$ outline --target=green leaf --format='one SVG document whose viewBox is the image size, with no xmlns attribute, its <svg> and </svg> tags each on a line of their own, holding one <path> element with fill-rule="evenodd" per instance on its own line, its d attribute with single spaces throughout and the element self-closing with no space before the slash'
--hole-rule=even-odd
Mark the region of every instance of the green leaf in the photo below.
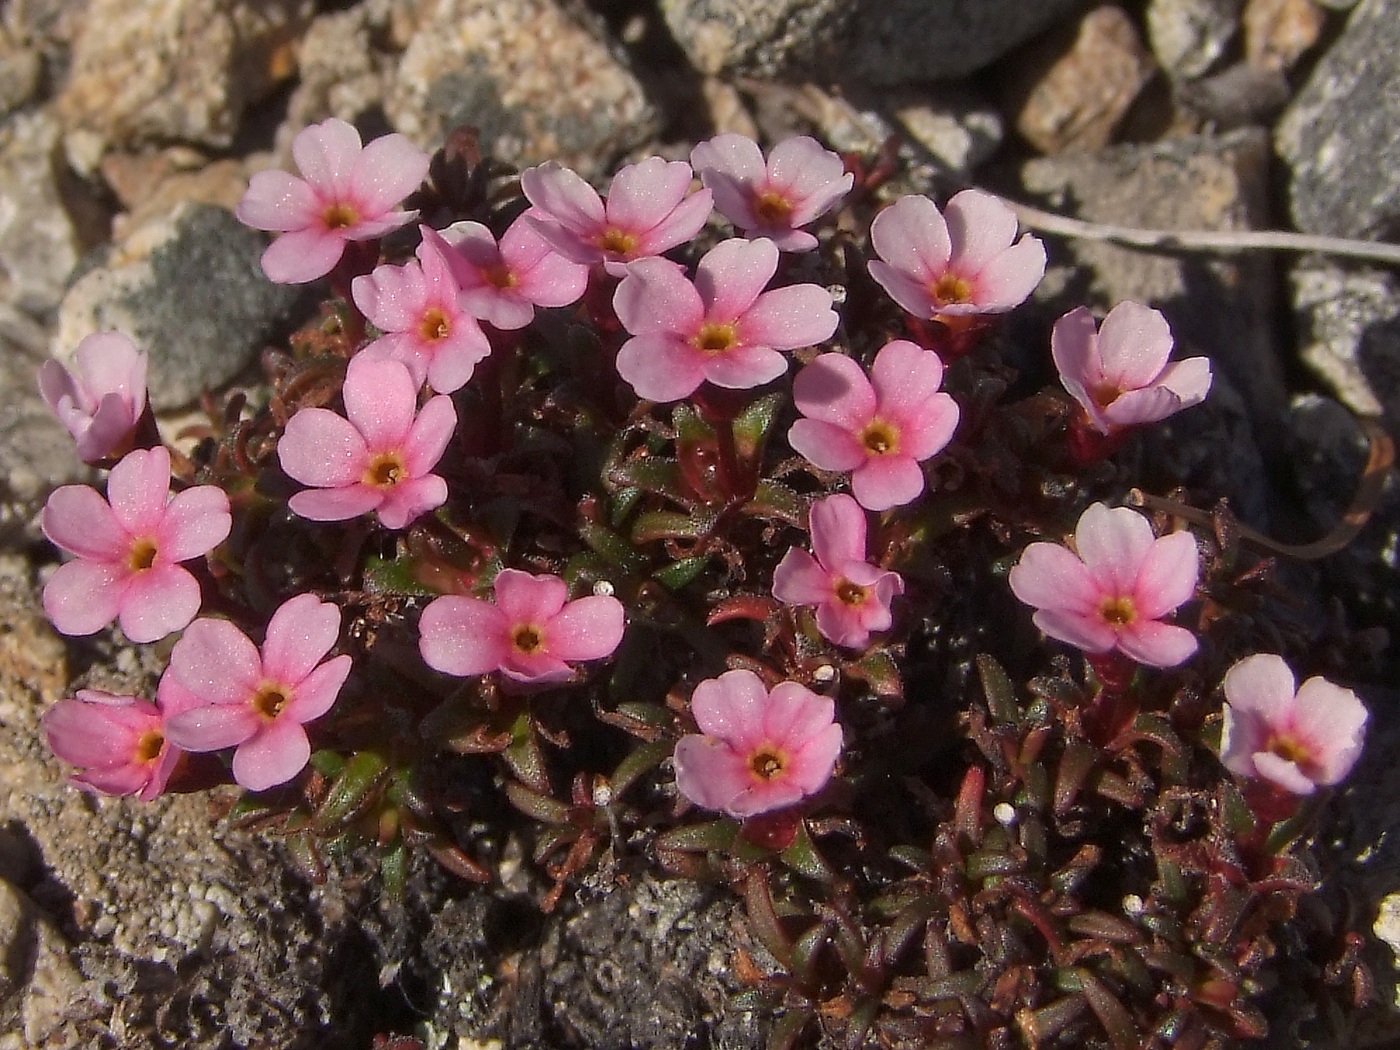
<svg viewBox="0 0 1400 1050">
<path fill-rule="evenodd" d="M 694 516 L 675 512 L 655 511 L 639 514 L 632 529 L 632 541 L 640 543 L 663 539 L 698 539 L 707 535 L 714 526 L 716 515 L 712 513 L 698 513 Z"/>
<path fill-rule="evenodd" d="M 609 468 L 605 479 L 609 484 L 621 487 L 634 487 L 663 496 L 689 509 L 695 505 L 695 501 L 682 475 L 679 462 L 674 459 L 642 455 Z"/>
<path fill-rule="evenodd" d="M 631 487 L 622 489 L 612 495 L 610 501 L 609 522 L 614 529 L 620 529 L 635 509 L 644 493 L 641 488 Z"/>
<path fill-rule="evenodd" d="M 1015 694 L 1014 686 L 1002 666 L 989 655 L 980 652 L 975 658 L 982 687 L 986 698 L 989 711 L 998 722 L 1014 724 L 1019 722 L 1021 710 Z"/>
<path fill-rule="evenodd" d="M 580 536 L 589 547 L 611 563 L 630 573 L 640 573 L 645 565 L 644 559 L 622 536 L 603 525 L 591 522 L 584 522 L 580 529 Z"/>
<path fill-rule="evenodd" d="M 898 698 L 903 697 L 903 686 L 902 679 L 898 666 L 887 650 L 876 649 L 857 660 L 846 665 L 847 672 L 858 679 L 863 680 L 873 692 L 880 696 Z"/>
<path fill-rule="evenodd" d="M 373 595 L 401 595 L 432 596 L 439 593 L 421 583 L 416 574 L 417 566 L 413 558 L 406 556 L 390 559 L 371 556 L 367 560 L 364 570 L 364 589 Z"/>
<path fill-rule="evenodd" d="M 806 527 L 808 503 L 805 497 L 778 482 L 767 479 L 761 479 L 751 500 L 742 507 L 744 513 L 798 527 Z"/>
<path fill-rule="evenodd" d="M 743 896 L 750 925 L 758 939 L 784 968 L 792 970 L 793 946 L 784 929 L 775 908 L 766 872 L 761 868 L 752 868 L 744 882 Z"/>
<path fill-rule="evenodd" d="M 736 450 L 743 458 L 751 460 L 757 457 L 766 443 L 778 418 L 786 399 L 784 394 L 776 392 L 759 398 L 745 407 L 733 421 L 733 430 L 736 440 Z"/>
<path fill-rule="evenodd" d="M 571 807 L 566 804 L 533 789 L 517 781 L 506 781 L 505 788 L 508 799 L 518 810 L 543 823 L 555 825 L 567 825 L 570 821 Z"/>
<path fill-rule="evenodd" d="M 530 715 L 528 711 L 521 711 L 512 728 L 511 742 L 501 754 L 515 775 L 527 786 L 545 795 L 550 791 L 549 779 Z"/>
<path fill-rule="evenodd" d="M 387 781 L 390 773 L 386 759 L 376 751 L 359 751 L 350 756 L 342 772 L 333 782 L 324 800 L 317 809 L 314 820 L 314 828 L 322 834 L 345 826 L 368 810 L 379 799 L 379 790 Z"/>
<path fill-rule="evenodd" d="M 614 799 L 618 798 L 641 776 L 655 768 L 671 754 L 674 745 L 671 741 L 663 740 L 644 744 L 632 750 L 617 766 L 609 780 Z"/>
<path fill-rule="evenodd" d="M 310 756 L 310 763 L 315 770 L 328 778 L 333 778 L 339 775 L 345 767 L 346 761 L 345 757 L 336 751 L 325 749 L 319 749 Z M 248 796 L 239 802 L 240 807 Z"/>
<path fill-rule="evenodd" d="M 382 853 L 380 859 L 380 875 L 386 897 L 399 902 L 403 899 L 407 876 L 408 856 L 407 846 L 400 840 Z"/>
<path fill-rule="evenodd" d="M 779 858 L 787 867 L 807 877 L 826 883 L 835 882 L 836 875 L 817 849 L 808 832 L 805 820 L 798 824 L 797 834 L 794 842 L 779 854 Z"/>
<path fill-rule="evenodd" d="M 710 563 L 710 557 L 706 555 L 677 560 L 653 573 L 653 578 L 672 592 L 680 590 L 695 580 Z"/>
<path fill-rule="evenodd" d="M 696 852 L 725 851 L 731 848 L 739 831 L 740 823 L 730 818 L 698 824 L 682 826 L 663 833 L 654 840 L 654 849 L 661 851 Z"/>
</svg>

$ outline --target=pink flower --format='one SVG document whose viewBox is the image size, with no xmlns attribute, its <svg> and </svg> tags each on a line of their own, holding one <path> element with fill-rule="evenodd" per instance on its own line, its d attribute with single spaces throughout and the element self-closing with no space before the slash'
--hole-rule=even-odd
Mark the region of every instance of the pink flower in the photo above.
<svg viewBox="0 0 1400 1050">
<path fill-rule="evenodd" d="M 400 134 L 390 134 L 363 146 L 355 127 L 334 117 L 299 131 L 292 144 L 293 155 L 303 179 L 277 169 L 255 173 L 234 214 L 252 228 L 283 233 L 262 254 L 262 268 L 269 279 L 278 283 L 306 283 L 328 274 L 342 256 L 346 242 L 376 239 L 410 222 L 417 213 L 391 209 L 419 186 L 428 170 L 429 157 Z"/>
<path fill-rule="evenodd" d="M 401 530 L 420 515 L 444 504 L 448 491 L 444 479 L 430 472 L 444 453 L 456 426 L 456 414 L 449 396 L 435 395 L 415 415 L 417 386 L 406 367 L 394 360 L 364 360 L 358 355 L 350 361 L 342 391 L 348 419 L 324 408 L 303 408 L 289 420 L 276 449 L 282 466 L 291 478 L 313 488 L 294 494 L 288 502 L 292 512 L 314 521 L 346 520 L 374 510 L 384 527 Z"/>
<path fill-rule="evenodd" d="M 463 307 L 474 316 L 504 331 L 522 328 L 533 319 L 535 307 L 559 307 L 574 303 L 585 293 L 589 268 L 559 255 L 535 229 L 529 216 L 520 216 L 506 231 L 498 244 L 488 228 L 477 222 L 457 222 L 443 233 L 455 250 L 448 260 L 460 288 Z"/>
<path fill-rule="evenodd" d="M 717 245 L 702 257 L 693 283 L 667 260 L 649 259 L 633 263 L 615 292 L 614 309 L 624 328 L 632 335 L 617 354 L 617 370 L 640 397 L 659 402 L 676 401 L 693 393 L 704 381 L 732 389 L 746 389 L 771 381 L 786 372 L 787 360 L 779 351 L 812 345 L 830 337 L 839 323 L 828 290 L 810 283 L 763 291 L 776 271 L 779 253 L 771 241 L 734 238 Z"/>
<path fill-rule="evenodd" d="M 926 196 L 905 196 L 875 217 L 871 227 L 871 241 L 879 259 L 868 262 L 869 273 L 903 309 L 920 318 L 1005 313 L 1028 297 L 1042 278 L 1047 258 L 1042 242 L 1028 234 L 1013 244 L 1018 224 L 1014 213 L 992 195 L 976 190 L 965 190 L 951 197 L 944 216 Z"/>
<path fill-rule="evenodd" d="M 615 597 L 594 595 L 567 602 L 567 586 L 560 577 L 504 569 L 494 579 L 495 604 L 481 600 L 450 595 L 437 598 L 424 609 L 420 622 L 420 651 L 427 665 L 446 674 L 463 677 L 489 674 L 497 670 L 516 682 L 539 684 L 566 681 L 575 675 L 568 663 L 597 659 L 610 655 L 620 643 L 624 628 L 624 607 Z"/>
<path fill-rule="evenodd" d="M 866 561 L 866 517 L 854 498 L 839 493 L 813 502 L 809 515 L 813 555 L 796 548 L 790 549 L 774 572 L 772 592 L 776 599 L 790 605 L 816 606 L 816 623 L 823 636 L 835 644 L 853 648 L 866 648 L 870 632 L 887 630 L 892 624 L 890 605 L 893 596 L 904 593 L 904 582 L 898 573 L 883 570 Z"/>
<path fill-rule="evenodd" d="M 235 781 L 251 791 L 261 791 L 292 779 L 306 766 L 311 750 L 304 724 L 324 715 L 333 705 L 351 669 L 351 657 L 343 655 L 321 662 L 337 641 L 342 617 L 338 607 L 309 593 L 297 595 L 280 605 L 269 621 L 261 651 L 242 631 L 227 621 L 203 618 L 191 624 L 174 647 L 165 678 L 173 678 L 172 689 L 186 693 L 189 706 L 168 718 L 166 728 L 171 742 L 190 752 L 208 752 L 236 746 L 232 767 Z"/>
<path fill-rule="evenodd" d="M 1170 328 L 1160 312 L 1126 300 L 1110 311 L 1097 331 L 1092 315 L 1085 306 L 1076 308 L 1057 320 L 1052 333 L 1052 354 L 1063 385 L 1084 410 L 1093 428 L 1104 434 L 1124 427 L 1155 422 L 1204 400 L 1212 382 L 1211 364 L 1206 357 L 1195 357 L 1173 363 L 1168 360 L 1173 344 Z"/>
<path fill-rule="evenodd" d="M 48 499 L 41 518 L 42 531 L 55 545 L 78 557 L 60 566 L 44 588 L 43 605 L 56 629 L 67 635 L 90 635 L 116 619 L 132 642 L 152 642 L 188 625 L 201 605 L 200 586 L 193 575 L 178 564 L 206 554 L 225 539 L 231 530 L 230 504 L 223 490 L 211 485 L 193 487 L 170 496 L 170 455 L 164 447 L 130 452 L 110 471 L 107 500 L 89 486 L 73 485 L 58 488 Z"/>
<path fill-rule="evenodd" d="M 1196 651 L 1198 642 L 1189 630 L 1161 622 L 1162 618 L 1193 597 L 1200 570 L 1195 538 L 1185 530 L 1155 539 L 1148 519 L 1133 510 L 1094 503 L 1083 512 L 1074 532 L 1077 555 L 1057 543 L 1040 542 L 1029 544 L 1008 579 L 1017 598 L 1036 609 L 1033 620 L 1045 634 L 1094 654 L 1116 649 L 1141 664 L 1159 667 L 1178 666 Z"/>
<path fill-rule="evenodd" d="M 704 224 L 712 208 L 712 194 L 705 188 L 687 196 L 693 175 L 691 167 L 683 161 L 668 162 L 659 156 L 620 168 L 612 180 L 606 203 L 580 175 L 554 161 L 523 171 L 520 185 L 533 207 L 527 218 L 556 251 L 574 262 L 591 266 L 601 262 L 613 276 L 623 276 L 630 261 L 656 256 L 691 239 Z"/>
<path fill-rule="evenodd" d="M 55 360 L 45 361 L 39 371 L 39 388 L 45 402 L 77 441 L 78 456 L 86 463 L 95 463 L 120 456 L 131 449 L 134 432 L 147 403 L 147 356 L 119 331 L 88 334 L 75 350 L 75 373 Z"/>
<path fill-rule="evenodd" d="M 789 138 L 775 146 L 766 164 L 757 143 L 741 134 L 723 133 L 693 148 L 690 160 L 705 187 L 712 192 L 716 208 L 746 235 L 768 237 L 783 251 L 805 251 L 817 247 L 817 237 L 800 229 L 831 209 L 853 186 L 854 175 L 846 171 L 841 157 L 807 136 Z"/>
<path fill-rule="evenodd" d="M 697 684 L 691 702 L 691 711 L 703 735 L 687 735 L 677 743 L 674 755 L 677 789 L 696 805 L 741 819 L 786 807 L 818 792 L 830 780 L 842 743 L 842 728 L 834 722 L 834 703 L 794 682 L 781 682 L 770 693 L 756 674 L 747 670 L 734 670 Z"/>
<path fill-rule="evenodd" d="M 416 253 L 418 261 L 399 266 L 381 265 L 370 274 L 356 277 L 351 283 L 353 300 L 364 314 L 384 335 L 364 347 L 357 356 L 366 361 L 394 360 L 406 366 L 418 386 L 426 381 L 436 393 L 447 394 L 459 389 L 470 379 L 476 364 L 490 353 L 491 346 L 477 321 L 460 303 L 458 283 L 448 263 L 453 249 L 432 228 L 422 226 L 422 241 Z"/>
<path fill-rule="evenodd" d="M 1236 662 L 1226 673 L 1223 684 L 1225 695 L 1222 763 L 1240 777 L 1258 777 L 1298 795 L 1312 794 L 1318 786 L 1335 785 L 1345 777 L 1361 754 L 1369 712 L 1353 691 L 1314 676 L 1297 689 L 1295 677 L 1283 659 L 1274 654 L 1256 654 Z"/>
<path fill-rule="evenodd" d="M 952 438 L 961 412 L 949 394 L 939 392 L 944 368 L 937 354 L 902 339 L 888 342 L 875 357 L 869 380 L 856 361 L 837 353 L 822 354 L 796 375 L 793 400 L 804 417 L 793 423 L 788 436 L 792 448 L 823 470 L 852 471 L 851 485 L 856 501 L 869 510 L 882 510 L 911 502 L 925 489 L 920 462 L 941 452 Z"/>
<path fill-rule="evenodd" d="M 189 707 L 189 697 L 181 691 L 166 689 L 163 682 L 155 702 L 94 690 L 79 690 L 75 699 L 60 700 L 44 713 L 41 724 L 50 748 L 57 757 L 83 770 L 71 778 L 75 784 L 109 795 L 137 795 L 145 802 L 161 795 L 183 752 L 166 738 L 166 719 Z"/>
</svg>

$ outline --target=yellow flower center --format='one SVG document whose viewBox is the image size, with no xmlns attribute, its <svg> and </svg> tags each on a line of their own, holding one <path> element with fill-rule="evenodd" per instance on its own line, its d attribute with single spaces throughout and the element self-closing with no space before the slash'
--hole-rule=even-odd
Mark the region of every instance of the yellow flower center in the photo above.
<svg viewBox="0 0 1400 1050">
<path fill-rule="evenodd" d="M 698 349 L 708 354 L 720 354 L 732 349 L 738 342 L 738 336 L 734 325 L 706 322 L 690 342 Z"/>
<path fill-rule="evenodd" d="M 436 307 L 431 307 L 425 313 L 419 325 L 419 333 L 422 339 L 429 342 L 440 340 L 445 338 L 450 334 L 451 326 L 449 319 L 443 311 Z"/>
<path fill-rule="evenodd" d="M 1122 390 L 1114 384 L 1108 382 L 1104 382 L 1094 386 L 1089 392 L 1093 402 L 1101 408 L 1107 408 L 1122 395 Z"/>
<path fill-rule="evenodd" d="M 162 733 L 156 730 L 148 730 L 138 739 L 133 756 L 137 763 L 148 763 L 154 761 L 159 755 L 164 744 L 164 737 Z"/>
<path fill-rule="evenodd" d="M 406 470 L 400 454 L 396 452 L 386 452 L 377 456 L 371 461 L 362 478 L 364 484 L 383 489 L 391 488 L 405 478 Z"/>
<path fill-rule="evenodd" d="M 1275 733 L 1270 735 L 1265 745 L 1264 750 L 1297 765 L 1302 769 L 1306 770 L 1312 763 L 1312 756 L 1310 750 L 1294 737 L 1286 733 Z"/>
<path fill-rule="evenodd" d="M 788 756 L 783 752 L 770 744 L 764 744 L 757 749 L 750 758 L 749 767 L 752 773 L 761 780 L 770 780 L 782 773 L 788 762 Z"/>
<path fill-rule="evenodd" d="M 274 683 L 269 683 L 261 686 L 251 702 L 251 706 L 257 714 L 266 720 L 270 721 L 276 718 L 284 708 L 289 699 L 281 686 Z"/>
<path fill-rule="evenodd" d="M 782 195 L 772 190 L 768 190 L 758 195 L 753 204 L 753 210 L 756 216 L 765 223 L 771 225 L 785 224 L 789 219 L 793 210 L 791 203 Z"/>
<path fill-rule="evenodd" d="M 869 592 L 867 588 L 855 584 L 848 580 L 842 579 L 836 584 L 835 591 L 837 597 L 842 603 L 852 606 L 858 606 L 864 603 L 867 599 Z"/>
<path fill-rule="evenodd" d="M 970 282 L 950 272 L 945 272 L 929 285 L 929 293 L 937 306 L 943 306 L 968 303 L 972 302 L 973 288 Z"/>
<path fill-rule="evenodd" d="M 359 222 L 359 216 L 356 210 L 348 204 L 342 203 L 336 203 L 327 207 L 323 213 L 323 222 L 328 230 L 342 229 L 354 226 Z"/>
<path fill-rule="evenodd" d="M 596 246 L 606 252 L 614 253 L 621 256 L 625 256 L 635 251 L 638 246 L 637 237 L 611 226 L 595 239 Z"/>
<path fill-rule="evenodd" d="M 538 651 L 544 645 L 544 635 L 538 626 L 528 624 L 516 626 L 511 632 L 511 641 L 514 648 L 522 654 L 529 655 Z"/>
<path fill-rule="evenodd" d="M 157 554 L 157 545 L 152 539 L 143 537 L 137 539 L 133 542 L 128 554 L 127 565 L 133 572 L 139 572 L 150 568 L 153 564 Z"/>
<path fill-rule="evenodd" d="M 1107 624 L 1115 628 L 1123 628 L 1133 623 L 1137 617 L 1136 609 L 1131 598 L 1126 596 L 1106 598 L 1100 606 L 1099 613 L 1102 620 Z"/>
<path fill-rule="evenodd" d="M 898 447 L 898 431 L 892 424 L 880 419 L 874 419 L 867 424 L 860 434 L 858 439 L 864 448 L 873 455 L 882 456 L 896 452 Z"/>
<path fill-rule="evenodd" d="M 482 270 L 482 277 L 492 286 L 501 290 L 506 290 L 518 286 L 518 280 L 515 274 L 504 264 L 499 264 Z"/>
</svg>

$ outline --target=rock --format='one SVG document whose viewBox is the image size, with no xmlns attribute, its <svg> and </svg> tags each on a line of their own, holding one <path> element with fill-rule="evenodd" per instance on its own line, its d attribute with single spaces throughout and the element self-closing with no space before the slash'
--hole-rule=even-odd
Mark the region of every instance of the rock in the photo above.
<svg viewBox="0 0 1400 1050">
<path fill-rule="evenodd" d="M 159 3 L 134 5 L 125 0 L 92 0 L 73 46 L 72 67 L 57 104 L 66 128 L 98 134 L 105 142 L 124 147 L 146 142 L 188 141 L 221 148 L 231 145 L 243 109 L 295 73 L 294 42 L 309 20 L 312 0 L 163 0 Z"/>
<path fill-rule="evenodd" d="M 86 334 L 100 330 L 121 330 L 150 354 L 150 402 L 157 411 L 190 405 L 203 391 L 217 388 L 237 375 L 285 322 L 302 293 L 298 288 L 272 284 L 263 276 L 258 261 L 265 244 L 262 235 L 242 225 L 225 208 L 189 202 L 135 230 L 96 267 L 77 280 L 62 301 L 53 355 L 66 360 Z"/>
<path fill-rule="evenodd" d="M 1254 125 L 1264 126 L 1269 124 L 1288 102 L 1291 92 L 1288 82 L 1282 71 L 1239 62 L 1220 72 L 1192 81 L 1178 82 L 1175 86 L 1175 99 L 1178 105 L 1201 120 L 1210 122 L 1218 132 Z"/>
<path fill-rule="evenodd" d="M 1273 259 L 1256 254 L 1230 258 L 1139 251 L 1085 240 L 1049 243 L 1053 267 L 1036 298 L 1046 301 L 1055 316 L 1085 301 L 1104 310 L 1127 298 L 1162 309 L 1171 324 L 1179 356 L 1207 353 L 1244 398 L 1267 461 L 1279 455 L 1279 439 L 1287 409 L 1284 380 L 1273 328 L 1276 323 Z M 1174 231 L 1268 228 L 1268 138 L 1260 131 L 1247 129 L 1220 137 L 1189 137 L 1151 146 L 1124 145 L 1088 154 L 1069 154 L 1030 161 L 1020 169 L 1025 192 L 1043 199 L 1050 208 L 1096 222 Z"/>
<path fill-rule="evenodd" d="M 205 164 L 201 156 L 188 157 L 188 151 L 177 149 L 138 156 L 110 153 L 103 160 L 103 171 L 128 210 L 113 220 L 113 240 L 122 241 L 146 222 L 159 219 L 186 202 L 208 204 L 232 211 L 248 188 L 249 168 L 242 160 L 227 159 Z"/>
<path fill-rule="evenodd" d="M 555 158 L 592 178 L 610 172 L 612 160 L 651 137 L 658 125 L 658 115 L 621 56 L 589 29 L 574 22 L 549 0 L 514 0 L 506 6 L 493 0 L 435 0 L 424 14 L 399 63 L 384 105 L 393 126 L 428 150 L 439 148 L 452 128 L 469 123 L 481 129 L 483 145 L 501 159 L 524 166 Z"/>
<path fill-rule="evenodd" d="M 1013 0 L 860 0 L 855 4 L 832 0 L 660 0 L 661 11 L 674 37 L 698 71 L 709 74 L 743 74 L 765 79 L 824 67 L 829 79 L 881 87 L 963 77 L 988 65 L 1081 5 L 1082 0 L 1044 0 L 1035 4 Z"/>
<path fill-rule="evenodd" d="M 298 83 L 288 106 L 286 127 L 293 131 L 333 116 L 355 124 L 382 103 L 399 54 L 384 45 L 393 43 L 392 20 L 394 5 L 377 0 L 367 0 L 346 9 L 322 13 L 314 19 L 301 41 L 298 56 Z"/>
<path fill-rule="evenodd" d="M 1292 216 L 1297 227 L 1307 232 L 1361 238 L 1394 238 L 1400 235 L 1400 93 L 1394 88 L 1400 81 L 1400 0 L 1362 0 L 1350 17 L 1343 35 L 1327 50 L 1279 122 L 1275 135 L 1276 149 L 1290 167 L 1289 187 Z"/>
<path fill-rule="evenodd" d="M 1325 13 L 1315 0 L 1247 0 L 1243 14 L 1245 60 L 1255 68 L 1281 72 L 1292 68 L 1297 61 L 1317 43 L 1326 19 Z"/>
<path fill-rule="evenodd" d="M 1295 264 L 1290 274 L 1295 324 L 1299 337 L 1301 358 L 1341 402 L 1360 415 L 1383 415 L 1393 432 L 1400 421 L 1400 283 L 1393 272 L 1379 269 L 1345 267 L 1311 256 Z"/>
<path fill-rule="evenodd" d="M 1174 77 L 1192 79 L 1207 73 L 1222 58 L 1237 32 L 1244 0 L 1151 0 L 1147 6 L 1146 19 L 1152 49 L 1161 65 Z"/>
<path fill-rule="evenodd" d="M 42 70 L 42 57 L 37 48 L 25 46 L 17 41 L 5 26 L 0 25 L 0 119 L 32 99 L 38 91 Z"/>
<path fill-rule="evenodd" d="M 1155 71 L 1152 59 L 1141 43 L 1131 19 L 1121 8 L 1107 3 L 1087 12 L 1076 25 L 1052 34 L 1029 46 L 1007 63 L 1006 93 L 1016 129 L 1042 153 L 1056 153 L 1073 149 L 1098 149 L 1109 143 L 1117 126 Z"/>
<path fill-rule="evenodd" d="M 55 178 L 55 154 L 59 139 L 59 125 L 46 110 L 13 115 L 0 126 L 0 300 L 34 316 L 44 316 L 58 305 L 66 283 L 83 250 L 79 233 L 61 201 Z"/>
<path fill-rule="evenodd" d="M 93 473 L 77 459 L 73 442 L 66 429 L 59 424 L 39 395 L 37 387 L 37 372 L 42 359 L 27 354 L 0 337 L 0 538 L 15 529 L 23 529 L 53 488 L 64 483 L 89 480 Z"/>
</svg>

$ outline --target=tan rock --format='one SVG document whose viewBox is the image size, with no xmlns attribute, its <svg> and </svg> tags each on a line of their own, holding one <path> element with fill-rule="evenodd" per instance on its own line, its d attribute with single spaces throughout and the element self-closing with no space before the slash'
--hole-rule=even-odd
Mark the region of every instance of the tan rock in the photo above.
<svg viewBox="0 0 1400 1050">
<path fill-rule="evenodd" d="M 549 0 L 438 0 L 428 7 L 399 64 L 384 106 L 394 126 L 426 149 L 436 149 L 454 127 L 469 123 L 481 129 L 483 142 L 497 157 L 522 165 L 557 159 L 592 177 L 611 169 L 610 161 L 649 138 L 659 121 L 641 86 L 622 60 L 594 32 L 570 19 Z"/>
<path fill-rule="evenodd" d="M 1015 69 L 1007 92 L 1017 130 L 1036 148 L 1046 153 L 1099 148 L 1111 142 L 1115 130 L 1156 69 L 1129 16 L 1119 6 L 1102 5 L 1090 11 L 1074 26 L 1044 38 L 1022 53 L 1024 59 L 1009 68 Z"/>
<path fill-rule="evenodd" d="M 223 148 L 230 144 L 244 108 L 295 73 L 295 41 L 309 19 L 312 0 L 157 0 L 135 6 L 127 0 L 93 0 L 74 43 L 71 70 L 57 106 L 67 128 L 91 130 L 116 146 L 165 141 L 189 141 Z"/>
<path fill-rule="evenodd" d="M 1248 63 L 1255 67 L 1281 72 L 1289 69 L 1317 43 L 1325 21 L 1325 13 L 1315 0 L 1247 0 L 1243 15 L 1245 56 Z"/>
</svg>

